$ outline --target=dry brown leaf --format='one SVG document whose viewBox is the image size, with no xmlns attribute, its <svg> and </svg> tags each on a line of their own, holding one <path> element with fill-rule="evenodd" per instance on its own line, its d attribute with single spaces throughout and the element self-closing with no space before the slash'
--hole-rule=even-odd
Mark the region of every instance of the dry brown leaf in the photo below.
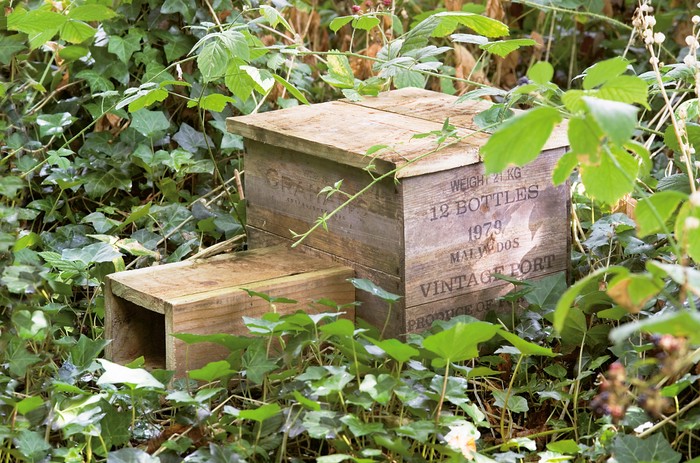
<svg viewBox="0 0 700 463">
<path fill-rule="evenodd" d="M 493 19 L 501 21 L 505 18 L 505 12 L 500 0 L 487 0 L 485 11 L 485 15 Z"/>
<path fill-rule="evenodd" d="M 673 35 L 673 39 L 676 43 L 682 47 L 686 47 L 686 37 L 693 35 L 693 27 L 691 22 L 686 20 L 678 22 L 674 30 Z"/>
<path fill-rule="evenodd" d="M 496 64 L 496 74 L 494 78 L 494 85 L 504 88 L 511 88 L 517 85 L 518 77 L 516 71 L 518 65 L 520 61 L 520 51 L 514 51 L 503 58 L 494 55 L 494 60 Z"/>
<path fill-rule="evenodd" d="M 533 53 L 534 61 L 540 61 L 545 50 L 546 49 L 543 36 L 536 31 L 531 31 L 530 38 L 536 42 L 535 46 L 533 48 Z"/>
<path fill-rule="evenodd" d="M 457 78 L 470 80 L 477 83 L 490 84 L 483 71 L 482 70 L 474 71 L 476 64 L 476 60 L 469 50 L 465 47 L 456 43 L 454 46 L 454 58 L 455 75 Z M 459 81 L 455 81 L 455 87 L 459 94 L 462 94 L 473 89 L 474 86 Z"/>
<path fill-rule="evenodd" d="M 611 0 L 604 0 L 602 14 L 608 17 L 613 17 L 614 15 L 614 11 L 613 6 Z"/>
<path fill-rule="evenodd" d="M 445 0 L 445 6 L 448 11 L 461 11 L 464 1 L 462 0 Z"/>
<path fill-rule="evenodd" d="M 95 132 L 109 132 L 113 134 L 113 135 L 117 135 L 123 131 L 128 125 L 128 121 L 114 114 L 108 113 L 97 120 L 95 127 Z"/>
<path fill-rule="evenodd" d="M 372 68 L 373 63 L 371 60 L 355 57 L 350 57 L 349 61 L 355 77 L 362 80 L 366 79 L 374 75 Z M 382 45 L 378 43 L 372 43 L 362 54 L 369 57 L 376 57 Z"/>
<path fill-rule="evenodd" d="M 637 205 L 637 200 L 633 198 L 629 194 L 622 197 L 615 205 L 612 209 L 612 213 L 621 212 L 625 213 L 629 217 L 634 217 L 634 213 Z"/>
</svg>

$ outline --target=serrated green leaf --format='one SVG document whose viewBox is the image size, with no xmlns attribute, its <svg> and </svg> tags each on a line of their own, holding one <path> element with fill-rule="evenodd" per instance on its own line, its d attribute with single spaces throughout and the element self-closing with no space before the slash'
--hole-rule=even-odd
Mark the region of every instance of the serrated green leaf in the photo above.
<svg viewBox="0 0 700 463">
<path fill-rule="evenodd" d="M 274 8 L 268 5 L 261 5 L 260 8 L 263 16 L 273 28 L 280 24 L 282 24 L 287 31 L 294 31 L 284 17 Z"/>
<path fill-rule="evenodd" d="M 327 75 L 321 76 L 323 80 L 333 87 L 344 89 L 350 89 L 354 88 L 355 79 L 347 57 L 342 54 L 332 54 L 327 57 L 327 62 L 329 74 Z"/>
<path fill-rule="evenodd" d="M 625 150 L 613 146 L 601 153 L 600 162 L 596 164 L 582 163 L 580 167 L 581 178 L 588 195 L 607 204 L 613 204 L 627 194 L 632 193 L 639 169 L 639 162 Z"/>
<path fill-rule="evenodd" d="M 236 101 L 231 98 L 221 94 L 211 94 L 203 97 L 198 103 L 201 108 L 205 110 L 209 110 L 217 112 L 220 112 L 224 110 L 227 104 L 231 104 Z"/>
<path fill-rule="evenodd" d="M 524 46 L 532 46 L 537 43 L 531 39 L 514 39 L 512 40 L 502 40 L 480 45 L 480 48 L 488 52 L 503 58 L 512 52 Z"/>
<path fill-rule="evenodd" d="M 611 79 L 615 78 L 625 72 L 629 63 L 627 60 L 621 57 L 617 57 L 602 61 L 595 64 L 584 71 L 583 87 L 585 90 L 589 90 L 599 86 Z"/>
<path fill-rule="evenodd" d="M 341 17 L 337 17 L 333 19 L 329 25 L 329 28 L 334 32 L 336 32 L 345 25 L 351 22 L 354 18 L 354 16 L 343 16 Z"/>
<path fill-rule="evenodd" d="M 29 396 L 31 397 L 26 397 L 17 403 L 15 407 L 18 413 L 25 415 L 36 409 L 40 407 L 44 404 L 44 399 L 38 396 Z"/>
<path fill-rule="evenodd" d="M 380 20 L 373 16 L 363 15 L 359 17 L 352 20 L 352 24 L 353 28 L 368 31 L 380 24 Z"/>
<path fill-rule="evenodd" d="M 102 21 L 110 19 L 117 15 L 114 11 L 105 5 L 97 4 L 84 4 L 71 8 L 67 14 L 68 18 L 84 21 Z"/>
<path fill-rule="evenodd" d="M 613 143 L 622 144 L 629 140 L 633 134 L 636 126 L 638 108 L 628 104 L 591 97 L 583 96 L 583 100 L 595 121 Z"/>
<path fill-rule="evenodd" d="M 639 104 L 648 108 L 647 100 L 648 98 L 648 86 L 643 80 L 635 76 L 619 76 L 612 79 L 607 80 L 604 85 L 597 90 L 596 96 L 602 99 L 611 100 L 631 104 Z"/>
<path fill-rule="evenodd" d="M 548 139 L 555 125 L 561 121 L 561 117 L 557 109 L 546 107 L 539 107 L 508 119 L 504 122 L 481 149 L 481 153 L 484 158 L 485 170 L 487 174 L 500 172 L 509 165 L 523 166 L 537 157 Z"/>
<path fill-rule="evenodd" d="M 666 191 L 659 191 L 648 197 L 640 199 L 635 207 L 634 216 L 637 225 L 639 238 L 655 233 L 661 233 L 664 225 L 671 217 L 682 201 L 686 200 L 688 196 L 684 193 L 672 190 Z"/>
<path fill-rule="evenodd" d="M 469 27 L 478 34 L 488 37 L 496 37 L 505 36 L 509 34 L 508 26 L 497 20 L 481 15 L 465 12 L 439 12 L 422 21 L 432 28 L 431 36 L 436 37 L 443 37 L 453 33 L 457 27 L 461 25 Z M 416 28 L 420 27 L 420 23 Z"/>
<path fill-rule="evenodd" d="M 70 19 L 64 23 L 59 32 L 60 38 L 70 43 L 79 44 L 93 37 L 97 31 L 93 28 L 84 22 L 72 19 Z"/>
<path fill-rule="evenodd" d="M 225 75 L 228 67 L 230 56 L 230 52 L 227 46 L 220 40 L 219 41 L 216 37 L 205 42 L 200 51 L 197 57 L 197 64 L 202 76 L 204 82 L 210 82 Z"/>
</svg>

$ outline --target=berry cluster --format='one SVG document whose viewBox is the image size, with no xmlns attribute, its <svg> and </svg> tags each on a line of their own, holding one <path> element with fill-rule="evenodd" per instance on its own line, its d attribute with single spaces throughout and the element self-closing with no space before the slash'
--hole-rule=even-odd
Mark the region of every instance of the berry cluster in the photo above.
<svg viewBox="0 0 700 463">
<path fill-rule="evenodd" d="M 601 416 L 609 415 L 615 423 L 619 422 L 624 416 L 627 408 L 630 404 L 631 398 L 627 381 L 625 367 L 619 362 L 614 362 L 610 366 L 606 375 L 601 380 L 599 388 L 600 392 L 597 396 L 592 399 L 590 406 L 593 412 Z"/>
<path fill-rule="evenodd" d="M 647 354 L 656 360 L 656 369 L 645 378 L 628 378 L 625 368 L 619 361 L 611 364 L 606 375 L 601 380 L 599 388 L 600 392 L 590 403 L 591 409 L 598 415 L 609 415 L 615 424 L 624 417 L 628 406 L 633 402 L 632 386 L 636 387 L 638 394 L 636 400 L 636 404 L 654 417 L 660 416 L 670 408 L 670 400 L 662 396 L 658 384 L 671 383 L 683 373 L 687 365 L 686 358 L 688 351 L 687 339 L 666 334 L 649 336 L 649 340 L 653 347 Z"/>
<path fill-rule="evenodd" d="M 366 0 L 364 3 L 365 10 L 370 11 L 376 8 L 377 11 L 383 8 L 390 9 L 394 0 L 377 0 L 376 3 L 372 0 Z M 363 8 L 361 5 L 354 4 L 351 8 L 353 14 L 358 14 L 362 12 Z"/>
</svg>

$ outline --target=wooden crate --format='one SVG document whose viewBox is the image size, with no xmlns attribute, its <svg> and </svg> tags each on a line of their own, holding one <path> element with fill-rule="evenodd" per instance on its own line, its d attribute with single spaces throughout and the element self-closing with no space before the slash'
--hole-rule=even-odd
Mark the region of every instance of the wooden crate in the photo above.
<svg viewBox="0 0 700 463">
<path fill-rule="evenodd" d="M 425 328 L 428 320 L 463 313 L 483 317 L 487 311 L 508 312 L 512 306 L 497 300 L 513 286 L 493 276 L 498 273 L 517 278 L 536 278 L 567 270 L 569 259 L 569 196 L 567 186 L 554 187 L 550 181 L 552 168 L 567 148 L 565 129 L 557 128 L 536 161 L 523 168 L 512 167 L 497 175 L 485 175 L 478 149 L 488 140 L 488 134 L 477 133 L 472 118 L 490 105 L 483 101 L 455 104 L 456 97 L 418 89 L 402 89 L 358 102 L 338 101 L 228 119 L 228 129 L 246 138 L 245 187 L 248 204 L 249 247 L 256 248 L 289 241 L 290 231 L 305 232 L 322 214 L 332 211 L 345 200 L 340 193 L 328 198 L 320 190 L 342 179 L 342 190 L 353 195 L 370 183 L 371 177 L 365 168 L 372 163 L 375 176 L 399 168 L 395 179 L 390 175 L 328 221 L 329 232 L 321 230 L 308 237 L 302 248 L 353 267 L 359 277 L 369 278 L 386 289 L 404 297 L 391 313 L 390 334 L 396 335 Z M 358 291 L 357 315 L 381 327 L 388 314 L 388 308 L 376 299 Z M 436 148 L 434 138 L 411 138 L 415 135 L 440 130 L 446 117 L 467 139 L 430 154 Z M 388 144 L 389 148 L 367 157 L 369 147 Z"/>
<path fill-rule="evenodd" d="M 329 261 L 291 250 L 286 245 L 218 256 L 202 261 L 188 261 L 116 273 L 108 276 L 105 289 L 106 319 L 106 338 L 113 340 L 107 348 L 107 357 L 116 362 L 127 362 L 143 355 L 149 367 L 167 368 L 183 375 L 188 370 L 202 367 L 208 362 L 225 358 L 227 353 L 224 348 L 208 343 L 188 346 L 170 334 L 177 333 L 212 334 L 220 333 L 243 334 L 248 333 L 241 316 L 258 317 L 271 310 L 267 302 L 258 297 L 252 298 L 242 288 L 248 289 L 278 297 L 284 297 L 296 300 L 298 304 L 276 304 L 277 313 L 287 314 L 302 309 L 308 312 L 328 310 L 326 306 L 310 307 L 311 301 L 327 297 L 339 304 L 349 304 L 355 301 L 354 287 L 346 280 L 354 276 L 353 269 Z M 354 308 L 350 305 L 345 316 L 354 318 Z"/>
</svg>

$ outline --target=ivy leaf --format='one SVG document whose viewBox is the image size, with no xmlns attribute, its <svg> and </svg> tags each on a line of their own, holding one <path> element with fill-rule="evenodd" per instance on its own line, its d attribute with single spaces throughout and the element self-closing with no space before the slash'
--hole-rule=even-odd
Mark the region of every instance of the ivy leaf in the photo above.
<svg viewBox="0 0 700 463">
<path fill-rule="evenodd" d="M 561 116 L 556 109 L 548 107 L 539 107 L 506 120 L 481 149 L 487 174 L 496 173 L 501 171 L 511 164 L 522 166 L 533 160 L 538 156 L 549 137 L 555 125 L 561 121 Z"/>
<path fill-rule="evenodd" d="M 401 297 L 401 296 L 394 294 L 383 289 L 368 279 L 363 279 L 353 278 L 348 280 L 354 287 L 370 294 L 378 297 L 384 301 L 388 303 L 394 303 L 398 301 Z"/>
<path fill-rule="evenodd" d="M 146 137 L 154 137 L 159 132 L 167 131 L 170 126 L 170 123 L 162 111 L 152 111 L 145 109 L 141 109 L 132 113 L 132 119 L 130 127 L 134 129 Z"/>
<path fill-rule="evenodd" d="M 43 114 L 37 117 L 36 123 L 39 128 L 40 137 L 58 135 L 64 132 L 66 128 L 72 124 L 77 118 L 73 117 L 69 112 L 63 112 L 65 113 L 49 114 Z"/>
<path fill-rule="evenodd" d="M 178 131 L 172 138 L 184 149 L 192 153 L 196 152 L 199 149 L 206 149 L 208 145 L 207 146 L 207 141 L 211 147 L 214 143 L 209 137 L 193 128 L 188 124 L 183 122 Z"/>
<path fill-rule="evenodd" d="M 429 351 L 439 356 L 439 358 L 433 361 L 434 366 L 439 367 L 443 366 L 448 362 L 457 362 L 470 359 L 478 356 L 478 344 L 489 340 L 499 331 L 499 327 L 487 322 L 475 322 L 471 323 L 457 323 L 448 329 L 426 337 L 423 341 L 423 347 Z"/>
<path fill-rule="evenodd" d="M 493 391 L 493 395 L 495 399 L 494 405 L 500 408 L 507 408 L 510 412 L 517 413 L 523 413 L 529 410 L 528 402 L 524 397 L 513 394 L 507 397 L 507 404 L 506 401 L 507 391 L 500 391 L 496 390 L 498 391 Z"/>
<path fill-rule="evenodd" d="M 195 0 L 165 0 L 160 8 L 161 13 L 165 14 L 169 14 L 180 13 L 186 21 L 190 21 L 193 19 L 196 8 L 196 4 Z"/>
<path fill-rule="evenodd" d="M 94 263 L 106 262 L 110 262 L 122 256 L 122 254 L 115 250 L 113 246 L 107 243 L 102 242 L 96 243 L 80 248 L 70 248 L 62 250 L 61 259 L 68 261 L 79 261 L 86 265 L 90 265 Z"/>
<path fill-rule="evenodd" d="M 351 433 L 356 437 L 360 437 L 371 434 L 380 433 L 385 430 L 383 423 L 379 422 L 366 423 L 353 414 L 349 414 L 342 417 L 340 421 L 347 426 Z M 346 459 L 355 459 L 349 456 L 345 456 L 347 457 L 337 461 L 342 461 Z M 322 460 L 319 458 L 317 462 Z"/>
<path fill-rule="evenodd" d="M 281 407 L 276 403 L 270 403 L 261 406 L 256 409 L 250 410 L 240 410 L 238 417 L 244 419 L 248 419 L 256 421 L 260 423 L 275 416 L 281 412 Z"/>
<path fill-rule="evenodd" d="M 662 433 L 657 433 L 644 439 L 632 435 L 618 434 L 613 441 L 612 450 L 612 454 L 618 463 L 678 463 L 681 459 L 681 454 L 675 451 L 667 441 Z"/>
<path fill-rule="evenodd" d="M 109 36 L 108 51 L 116 55 L 123 63 L 128 64 L 129 60 L 133 53 L 140 50 L 141 35 L 137 33 L 133 33 L 130 31 L 127 35 L 123 37 L 116 35 Z"/>
<path fill-rule="evenodd" d="M 267 373 L 277 369 L 277 363 L 267 358 L 265 343 L 259 343 L 252 344 L 246 351 L 242 358 L 244 368 L 246 373 L 246 377 L 256 384 L 262 384 Z"/>
<path fill-rule="evenodd" d="M 126 384 L 137 388 L 148 388 L 165 389 L 164 385 L 153 377 L 150 373 L 143 369 L 137 368 L 133 369 L 102 359 L 96 360 L 101 364 L 105 371 L 98 379 L 96 383 L 99 385 L 108 384 Z"/>
<path fill-rule="evenodd" d="M 634 216 L 638 230 L 638 236 L 641 237 L 656 233 L 661 233 L 663 226 L 670 218 L 676 210 L 681 202 L 685 200 L 688 196 L 681 192 L 673 190 L 659 191 L 648 197 L 639 200 L 634 211 Z"/>
<path fill-rule="evenodd" d="M 33 462 L 42 461 L 48 455 L 51 448 L 51 445 L 45 440 L 43 435 L 37 431 L 31 431 L 24 429 L 22 429 L 14 440 L 15 445 L 19 451 L 28 461 Z"/>
<path fill-rule="evenodd" d="M 502 58 L 524 46 L 532 46 L 537 43 L 531 39 L 514 39 L 512 40 L 502 40 L 480 45 L 480 48 L 488 52 L 496 55 Z"/>
<path fill-rule="evenodd" d="M 161 463 L 160 457 L 153 457 L 143 450 L 135 448 L 124 448 L 119 450 L 109 452 L 107 456 L 107 463 Z"/>
<path fill-rule="evenodd" d="M 420 352 L 413 347 L 398 340 L 393 338 L 380 341 L 371 340 L 376 346 L 380 348 L 395 360 L 398 362 L 404 363 L 408 361 L 412 358 L 418 356 Z"/>
</svg>

